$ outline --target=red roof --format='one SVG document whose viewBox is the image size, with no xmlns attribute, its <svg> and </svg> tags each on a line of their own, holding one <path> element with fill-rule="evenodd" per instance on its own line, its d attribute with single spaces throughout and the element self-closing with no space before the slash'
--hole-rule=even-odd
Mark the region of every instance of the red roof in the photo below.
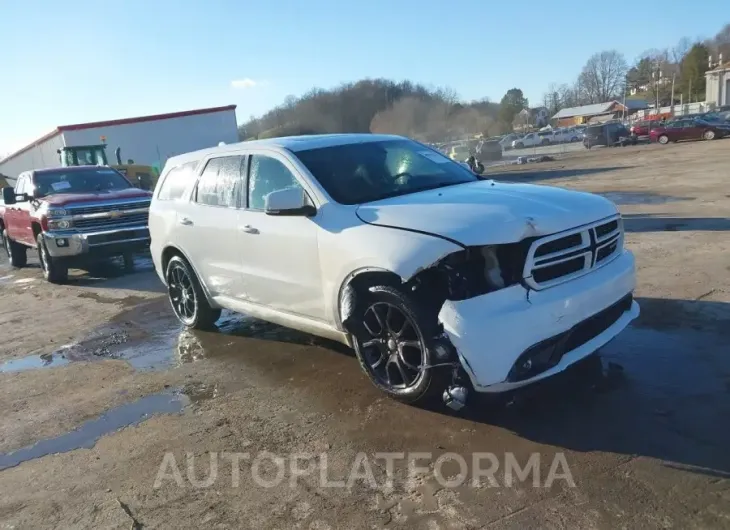
<svg viewBox="0 0 730 530">
<path fill-rule="evenodd" d="M 50 132 L 4 158 L 0 162 L 2 163 L 15 157 L 32 148 L 65 131 L 86 129 L 110 126 L 122 125 L 184 117 L 236 109 L 236 104 L 224 106 L 199 109 L 170 113 L 144 116 L 131 118 L 66 125 L 59 126 Z"/>
</svg>

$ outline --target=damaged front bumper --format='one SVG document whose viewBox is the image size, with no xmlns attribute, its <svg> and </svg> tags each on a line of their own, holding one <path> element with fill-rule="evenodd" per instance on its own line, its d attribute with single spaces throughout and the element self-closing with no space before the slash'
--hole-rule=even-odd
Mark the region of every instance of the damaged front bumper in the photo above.
<svg viewBox="0 0 730 530">
<path fill-rule="evenodd" d="M 462 301 L 447 301 L 440 310 L 439 319 L 445 331 L 458 353 L 462 366 L 470 378 L 474 389 L 479 392 L 501 392 L 527 385 L 555 374 L 594 352 L 613 338 L 639 315 L 639 305 L 630 297 L 635 287 L 635 267 L 633 254 L 625 250 L 621 255 L 608 264 L 580 278 L 540 291 L 529 291 L 520 284 Z"/>
</svg>

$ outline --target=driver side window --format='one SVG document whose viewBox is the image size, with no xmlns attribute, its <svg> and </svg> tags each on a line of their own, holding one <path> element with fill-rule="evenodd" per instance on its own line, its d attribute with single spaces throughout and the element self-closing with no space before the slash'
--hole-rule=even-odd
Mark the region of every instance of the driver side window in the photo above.
<svg viewBox="0 0 730 530">
<path fill-rule="evenodd" d="M 248 189 L 248 208 L 252 210 L 264 210 L 266 196 L 272 192 L 292 188 L 297 188 L 302 189 L 301 186 L 289 169 L 279 160 L 265 155 L 264 155 L 252 155 L 249 166 Z"/>
</svg>

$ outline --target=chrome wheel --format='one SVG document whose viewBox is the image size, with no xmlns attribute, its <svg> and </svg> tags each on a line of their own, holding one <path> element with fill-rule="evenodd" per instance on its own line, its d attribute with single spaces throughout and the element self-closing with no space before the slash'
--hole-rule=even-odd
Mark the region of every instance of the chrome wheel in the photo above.
<svg viewBox="0 0 730 530">
<path fill-rule="evenodd" d="M 198 303 L 193 284 L 192 279 L 187 269 L 179 263 L 174 263 L 168 271 L 168 292 L 172 307 L 178 318 L 184 323 L 188 325 L 194 323 L 196 316 L 198 307 Z"/>
<path fill-rule="evenodd" d="M 704 138 L 707 140 L 713 140 L 715 137 L 715 132 L 711 130 L 709 130 L 704 133 Z"/>
<path fill-rule="evenodd" d="M 368 307 L 363 316 L 363 324 L 366 334 L 360 346 L 364 360 L 373 377 L 382 385 L 399 390 L 407 389 L 416 385 L 424 375 L 426 362 L 426 346 L 414 322 L 397 307 L 387 302 L 376 302 Z"/>
<path fill-rule="evenodd" d="M 666 136 L 660 136 L 658 140 L 660 144 L 666 145 L 669 141 L 669 138 Z"/>
</svg>

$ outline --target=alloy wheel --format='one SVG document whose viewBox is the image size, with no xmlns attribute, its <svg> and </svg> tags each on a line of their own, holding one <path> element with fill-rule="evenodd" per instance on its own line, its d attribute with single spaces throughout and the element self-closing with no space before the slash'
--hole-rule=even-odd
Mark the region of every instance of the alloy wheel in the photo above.
<svg viewBox="0 0 730 530">
<path fill-rule="evenodd" d="M 192 280 L 187 270 L 181 264 L 174 264 L 170 269 L 168 273 L 168 293 L 174 311 L 179 319 L 186 324 L 190 324 L 194 322 L 197 314 L 198 304 Z"/>
<path fill-rule="evenodd" d="M 659 143 L 662 144 L 667 144 L 669 140 L 670 139 L 666 136 L 660 136 L 659 139 Z"/>
<path fill-rule="evenodd" d="M 407 389 L 417 384 L 424 373 L 426 362 L 426 348 L 415 323 L 396 306 L 385 302 L 376 302 L 369 306 L 363 317 L 363 324 L 367 337 L 364 337 L 361 346 L 364 359 L 370 371 L 380 384 L 399 390 Z"/>
<path fill-rule="evenodd" d="M 705 132 L 704 136 L 706 140 L 712 140 L 715 138 L 715 134 L 714 131 L 710 130 L 709 130 Z"/>
</svg>

